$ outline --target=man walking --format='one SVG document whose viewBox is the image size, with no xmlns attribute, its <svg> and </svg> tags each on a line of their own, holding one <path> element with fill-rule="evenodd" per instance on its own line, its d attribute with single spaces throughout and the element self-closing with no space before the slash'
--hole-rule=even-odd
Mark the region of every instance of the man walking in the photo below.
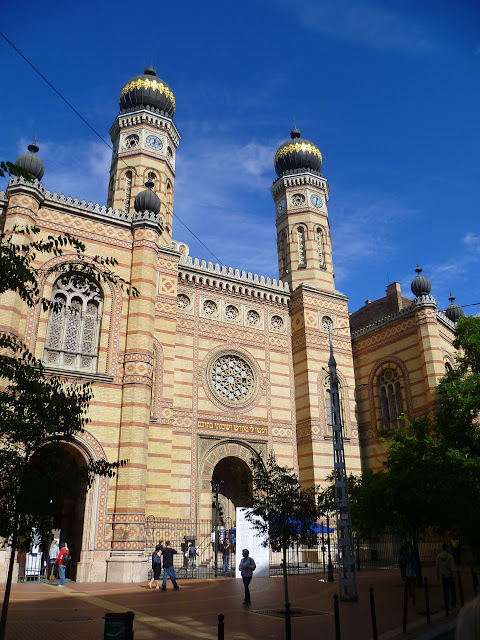
<svg viewBox="0 0 480 640">
<path fill-rule="evenodd" d="M 448 544 L 442 544 L 442 551 L 437 555 L 436 562 L 436 568 L 437 578 L 442 580 L 444 599 L 446 606 L 450 604 L 454 609 L 456 606 L 456 590 L 454 574 L 455 576 L 455 563 L 452 555 L 448 551 Z"/>
<path fill-rule="evenodd" d="M 242 555 L 243 557 L 240 563 L 239 568 L 243 580 L 244 586 L 245 596 L 243 604 L 247 605 L 251 603 L 249 585 L 251 581 L 253 576 L 253 572 L 256 568 L 256 564 L 253 558 L 249 557 L 249 549 L 242 549 Z"/>
<path fill-rule="evenodd" d="M 66 571 L 68 563 L 70 559 L 69 550 L 66 542 L 61 545 L 61 548 L 57 558 L 57 562 L 60 580 L 59 587 L 65 587 L 66 577 Z"/>
<path fill-rule="evenodd" d="M 175 591 L 179 589 L 176 581 L 175 570 L 173 564 L 173 556 L 177 554 L 177 550 L 170 547 L 170 541 L 166 541 L 165 546 L 162 551 L 162 560 L 164 572 L 163 575 L 162 590 L 166 590 L 167 576 L 170 577 Z"/>
</svg>

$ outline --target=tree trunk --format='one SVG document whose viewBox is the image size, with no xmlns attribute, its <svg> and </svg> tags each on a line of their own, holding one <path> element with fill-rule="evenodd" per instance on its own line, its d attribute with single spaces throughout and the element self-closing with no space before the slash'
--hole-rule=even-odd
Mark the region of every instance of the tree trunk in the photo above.
<svg viewBox="0 0 480 640">
<path fill-rule="evenodd" d="M 8 611 L 10 594 L 12 582 L 14 562 L 17 549 L 18 526 L 19 516 L 17 509 L 14 515 L 14 531 L 12 539 L 11 552 L 7 579 L 3 603 L 2 612 L 0 623 L 0 640 L 5 640 L 6 626 Z"/>
<path fill-rule="evenodd" d="M 285 603 L 289 602 L 288 589 L 287 568 L 286 547 L 283 547 L 283 560 L 282 564 L 283 570 L 284 585 L 285 599 Z"/>
</svg>

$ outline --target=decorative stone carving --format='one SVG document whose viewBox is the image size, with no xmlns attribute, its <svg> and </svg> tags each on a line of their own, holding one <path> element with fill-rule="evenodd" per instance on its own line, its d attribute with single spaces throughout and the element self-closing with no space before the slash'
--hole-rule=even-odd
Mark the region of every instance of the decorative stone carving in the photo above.
<svg viewBox="0 0 480 640">
<path fill-rule="evenodd" d="M 280 316 L 276 315 L 275 315 L 271 317 L 271 321 L 270 324 L 272 329 L 276 331 L 280 331 L 283 330 L 284 325 L 284 321 L 283 320 Z"/>
<path fill-rule="evenodd" d="M 222 351 L 215 356 L 209 363 L 207 367 L 207 382 L 212 393 L 221 403 L 229 407 L 244 407 L 250 404 L 254 400 L 258 386 L 258 382 L 255 372 L 254 366 L 250 364 L 244 356 L 233 351 Z"/>
<path fill-rule="evenodd" d="M 179 294 L 177 297 L 177 305 L 178 309 L 183 310 L 188 310 L 191 304 L 190 298 L 187 295 L 183 294 Z"/>
</svg>

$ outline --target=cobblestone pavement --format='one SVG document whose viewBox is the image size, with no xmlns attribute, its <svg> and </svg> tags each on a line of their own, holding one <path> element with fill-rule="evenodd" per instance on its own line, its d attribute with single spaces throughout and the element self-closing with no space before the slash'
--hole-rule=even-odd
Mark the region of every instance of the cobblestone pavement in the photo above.
<svg viewBox="0 0 480 640">
<path fill-rule="evenodd" d="M 123 612 L 130 610 L 135 613 L 134 630 L 135 640 L 177 640 L 181 638 L 217 640 L 217 614 L 225 615 L 225 639 L 246 640 L 280 639 L 285 637 L 285 620 L 277 615 L 284 605 L 283 578 L 254 578 L 251 585 L 252 606 L 242 606 L 243 586 L 241 580 L 231 579 L 179 581 L 180 590 L 174 592 L 169 581 L 167 591 L 149 589 L 146 584 L 69 583 L 63 588 L 44 583 L 15 584 L 12 588 L 6 640 L 102 640 L 104 631 L 104 617 L 107 612 Z M 434 577 L 432 568 L 423 573 L 429 578 L 432 625 L 426 625 L 424 589 L 417 589 L 417 605 L 409 605 L 407 634 L 402 634 L 403 588 L 398 571 L 390 570 L 358 573 L 359 601 L 355 603 L 340 602 L 341 640 L 369 640 L 373 637 L 369 591 L 373 586 L 379 640 L 409 639 L 417 637 L 436 627 L 445 625 L 455 617 L 456 610 L 447 618 L 442 607 L 441 587 Z M 335 639 L 333 597 L 338 591 L 338 582 L 328 583 L 324 574 L 289 576 L 289 596 L 293 612 L 299 614 L 292 617 L 292 640 Z M 474 596 L 470 573 L 462 572 L 465 601 Z"/>
</svg>

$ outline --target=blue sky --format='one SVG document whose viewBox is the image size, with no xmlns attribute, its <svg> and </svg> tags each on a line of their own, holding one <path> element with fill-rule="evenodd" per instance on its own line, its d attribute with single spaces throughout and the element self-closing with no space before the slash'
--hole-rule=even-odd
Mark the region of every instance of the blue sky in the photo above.
<svg viewBox="0 0 480 640">
<path fill-rule="evenodd" d="M 383 297 L 388 282 L 399 281 L 406 296 L 418 261 L 430 279 L 439 308 L 447 307 L 450 288 L 461 306 L 480 302 L 480 235 L 478 207 L 480 122 L 480 12 L 475 1 L 346 0 L 267 0 L 232 3 L 212 1 L 135 4 L 121 0 L 77 3 L 25 1 L 20 12 L 11 2 L 2 9 L 2 30 L 107 141 L 109 129 L 118 111 L 118 97 L 124 84 L 152 61 L 159 75 L 172 87 L 176 100 L 175 121 L 182 137 L 177 159 L 174 211 L 224 265 L 278 278 L 274 206 L 269 189 L 275 177 L 273 159 L 276 149 L 289 135 L 294 118 L 303 135 L 320 147 L 331 192 L 329 207 L 337 288 L 350 297 L 350 310 L 357 310 L 366 300 Z M 111 152 L 0 37 L 3 83 L 1 117 L 0 159 L 15 159 L 36 134 L 46 169 L 43 184 L 50 190 L 105 204 Z M 174 238 L 189 243 L 192 256 L 216 261 L 178 222 L 174 222 Z M 478 313 L 480 307 L 470 306 L 466 313 Z"/>
</svg>

